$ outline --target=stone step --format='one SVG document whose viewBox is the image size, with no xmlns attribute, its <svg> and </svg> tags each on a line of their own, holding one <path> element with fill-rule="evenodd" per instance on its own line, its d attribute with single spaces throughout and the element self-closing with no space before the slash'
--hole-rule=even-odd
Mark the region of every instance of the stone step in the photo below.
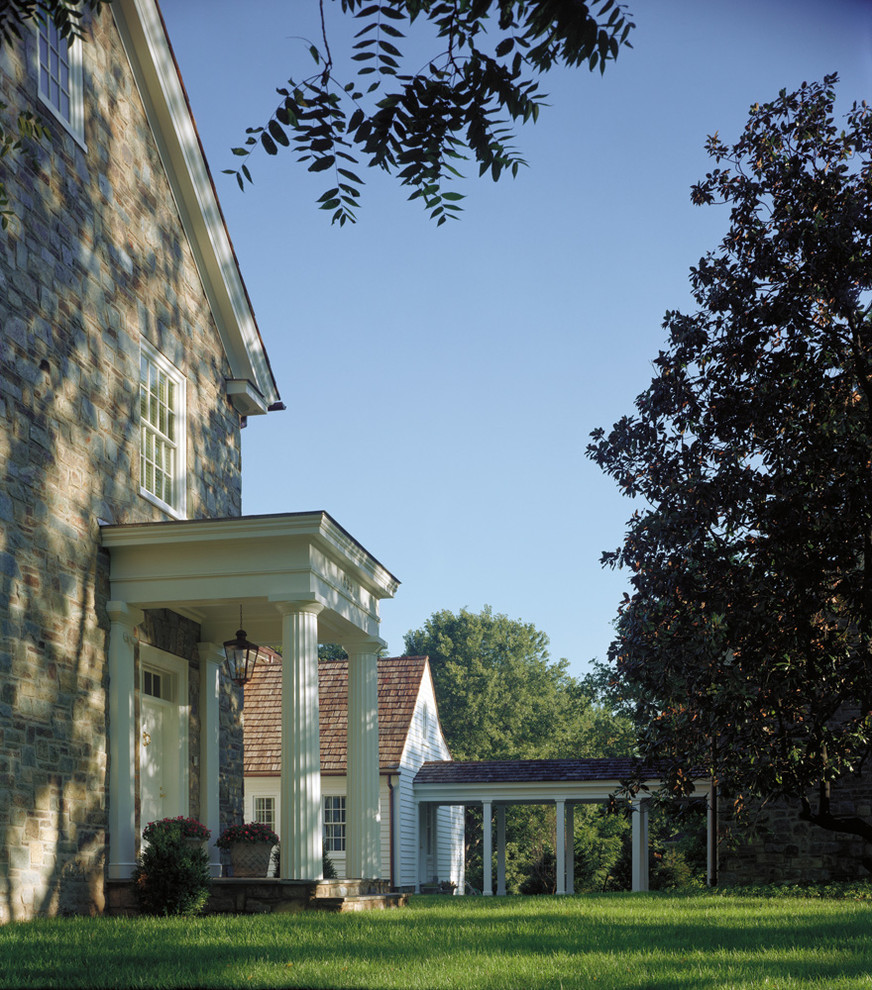
<svg viewBox="0 0 872 990">
<path fill-rule="evenodd" d="M 321 896 L 312 898 L 308 904 L 308 909 L 340 913 L 347 913 L 368 910 L 384 910 L 404 906 L 408 901 L 408 895 L 401 893 L 385 893 L 342 896 Z"/>
</svg>

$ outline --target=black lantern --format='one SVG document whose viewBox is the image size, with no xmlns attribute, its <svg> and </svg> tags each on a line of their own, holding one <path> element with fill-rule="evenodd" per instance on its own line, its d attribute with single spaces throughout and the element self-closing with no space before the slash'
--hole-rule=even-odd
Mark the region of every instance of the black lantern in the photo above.
<svg viewBox="0 0 872 990">
<path fill-rule="evenodd" d="M 242 627 L 242 609 L 240 605 L 240 627 L 237 631 L 234 639 L 225 641 L 223 645 L 225 653 L 228 675 L 240 688 L 251 679 L 259 653 L 259 647 L 247 640 L 245 631 Z"/>
</svg>

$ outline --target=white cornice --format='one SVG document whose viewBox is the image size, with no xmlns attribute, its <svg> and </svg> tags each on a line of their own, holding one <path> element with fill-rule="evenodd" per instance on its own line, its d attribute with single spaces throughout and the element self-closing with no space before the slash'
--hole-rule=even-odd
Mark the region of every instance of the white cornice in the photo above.
<svg viewBox="0 0 872 990">
<path fill-rule="evenodd" d="M 280 398 L 243 283 L 158 8 L 154 0 L 112 0 L 111 9 L 137 83 L 200 275 L 235 380 L 248 380 L 264 400 L 262 408 L 252 408 L 248 414 L 263 412 Z"/>
</svg>

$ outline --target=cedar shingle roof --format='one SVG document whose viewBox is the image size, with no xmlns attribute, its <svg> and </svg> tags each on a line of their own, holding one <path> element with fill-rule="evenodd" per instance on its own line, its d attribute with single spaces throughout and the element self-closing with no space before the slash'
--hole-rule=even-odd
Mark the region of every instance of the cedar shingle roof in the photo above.
<svg viewBox="0 0 872 990">
<path fill-rule="evenodd" d="M 415 783 L 476 783 L 621 780 L 628 779 L 637 774 L 643 779 L 657 778 L 662 771 L 655 767 L 646 766 L 635 758 L 588 758 L 582 759 L 505 760 L 456 762 L 450 761 L 437 761 L 425 762 L 418 771 L 415 778 Z"/>
<path fill-rule="evenodd" d="M 271 652 L 271 662 L 258 662 L 252 680 L 245 686 L 244 709 L 244 773 L 266 775 L 279 774 L 281 767 L 281 722 L 282 664 L 280 656 Z M 397 657 L 378 659 L 379 758 L 380 770 L 384 772 L 397 769 L 408 734 L 422 679 L 428 667 L 428 657 Z M 347 702 L 348 664 L 346 660 L 319 661 L 319 708 L 322 774 L 345 774 L 347 757 Z"/>
</svg>

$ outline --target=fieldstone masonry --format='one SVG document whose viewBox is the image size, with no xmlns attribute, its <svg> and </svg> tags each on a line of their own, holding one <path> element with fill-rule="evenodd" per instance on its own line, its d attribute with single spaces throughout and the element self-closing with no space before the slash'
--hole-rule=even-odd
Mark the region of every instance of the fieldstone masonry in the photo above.
<svg viewBox="0 0 872 990">
<path fill-rule="evenodd" d="M 167 519 L 160 509 L 140 495 L 138 411 L 140 344 L 145 339 L 187 376 L 187 514 L 192 519 L 240 514 L 240 423 L 223 390 L 229 370 L 146 116 L 108 6 L 86 24 L 87 41 L 83 47 L 85 133 L 83 146 L 37 100 L 36 33 L 25 29 L 22 44 L 0 47 L 0 119 L 12 133 L 19 110 L 39 112 L 51 137 L 1 165 L 15 219 L 0 239 L 0 793 L 0 921 L 67 912 L 96 913 L 104 908 L 104 870 L 107 853 L 107 721 L 108 555 L 101 550 L 99 522 L 125 523 Z M 189 659 L 192 708 L 196 712 L 197 626 L 169 613 L 148 615 L 141 637 Z M 227 772 L 239 783 L 222 791 L 222 816 L 235 817 L 241 808 L 241 737 L 238 700 L 229 688 L 221 700 L 222 751 Z M 197 808 L 195 771 L 192 775 L 192 810 Z M 199 739 L 196 714 L 190 739 Z"/>
<path fill-rule="evenodd" d="M 758 811 L 754 830 L 733 827 L 728 803 L 724 802 L 720 805 L 724 837 L 721 843 L 719 861 L 719 882 L 724 885 L 767 883 L 821 883 L 869 878 L 869 874 L 862 864 L 862 857 L 872 855 L 872 849 L 859 838 L 846 833 L 828 831 L 799 819 L 800 804 L 780 801 L 769 804 Z M 831 810 L 835 816 L 855 816 L 872 821 L 872 797 L 867 781 L 857 777 L 841 781 L 832 789 Z M 817 796 L 810 793 L 809 800 L 816 808 Z"/>
</svg>

